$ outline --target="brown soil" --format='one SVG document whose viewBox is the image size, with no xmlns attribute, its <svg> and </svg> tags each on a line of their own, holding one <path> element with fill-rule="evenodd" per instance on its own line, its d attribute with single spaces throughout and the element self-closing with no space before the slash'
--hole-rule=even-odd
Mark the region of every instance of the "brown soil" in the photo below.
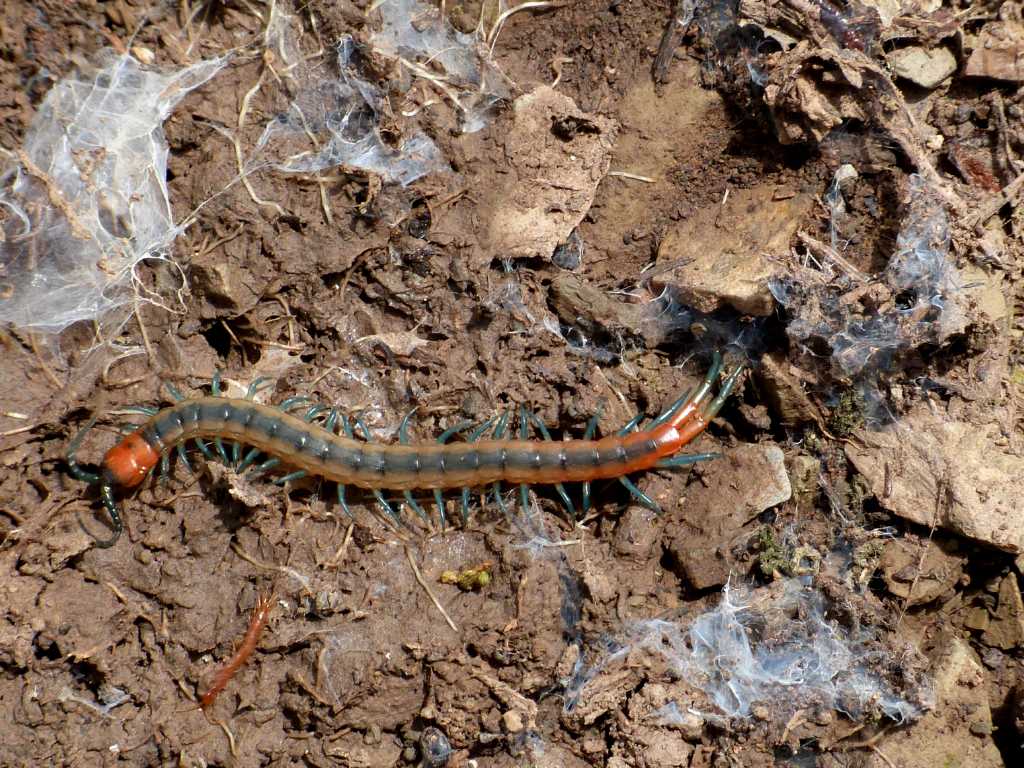
<svg viewBox="0 0 1024 768">
<path fill-rule="evenodd" d="M 828 241 L 827 211 L 817 203 L 843 161 L 862 170 L 848 199 L 853 267 L 882 270 L 895 242 L 907 163 L 870 135 L 856 147 L 779 143 L 766 113 L 747 106 L 725 78 L 708 77 L 694 28 L 679 47 L 665 82 L 655 87 L 650 70 L 674 0 L 584 0 L 507 20 L 494 60 L 524 94 L 555 79 L 551 62 L 565 56 L 557 89 L 614 136 L 609 168 L 654 180 L 603 175 L 577 231 L 585 246 L 581 267 L 571 273 L 540 257 L 503 259 L 488 242 L 495 201 L 516 159 L 508 136 L 516 116 L 507 106 L 478 134 L 461 134 L 455 112 L 444 102 L 395 121 L 425 130 L 457 173 L 429 176 L 400 191 L 353 171 L 303 178 L 262 170 L 249 175 L 262 206 L 238 183 L 234 148 L 212 125 L 236 127 L 243 97 L 262 76 L 238 140 L 249 148 L 286 101 L 261 53 L 263 2 L 224 2 L 191 6 L 131 0 L 74 3 L 10 1 L 0 17 L 0 146 L 17 147 L 49 87 L 104 46 L 142 45 L 168 68 L 249 44 L 212 82 L 190 94 L 167 121 L 171 202 L 178 221 L 205 204 L 174 249 L 190 285 L 180 314 L 141 304 L 114 340 L 144 351 L 118 360 L 82 323 L 52 338 L 10 329 L 0 343 L 0 765 L 432 765 L 424 745 L 440 731 L 454 750 L 447 765 L 543 766 L 998 765 L 1020 751 L 1024 654 L 1010 609 L 1022 562 L 1012 553 L 893 514 L 882 501 L 887 475 L 855 471 L 844 445 L 878 410 L 850 408 L 852 384 L 785 337 L 786 313 L 748 318 L 725 306 L 709 317 L 687 315 L 639 275 L 664 257 L 662 241 L 686 222 L 707 222 L 686 238 L 714 242 L 717 228 L 758 232 L 723 196 L 749 190 L 752 200 L 788 200 L 803 232 Z M 600 403 L 606 435 L 642 410 L 651 416 L 702 378 L 710 349 L 740 338 L 752 358 L 769 355 L 695 446 L 727 457 L 694 470 L 635 478 L 666 512 L 652 515 L 616 483 L 594 484 L 594 513 L 577 526 L 567 523 L 552 489 L 535 488 L 550 546 L 532 546 L 489 500 L 463 525 L 452 493 L 448 531 L 414 522 L 399 530 L 383 519 L 370 496 L 350 494 L 355 522 L 344 517 L 331 487 L 249 480 L 195 455 L 196 477 L 177 464 L 168 483 L 147 484 L 121 501 L 127 529 L 116 547 L 94 548 L 110 529 L 95 493 L 67 475 L 63 452 L 92 413 L 100 420 L 79 455 L 94 466 L 117 437 L 118 407 L 167 403 L 164 381 L 190 393 L 206 389 L 217 369 L 235 394 L 257 376 L 269 376 L 268 402 L 299 394 L 361 414 L 381 440 L 393 441 L 403 415 L 416 408 L 412 437 L 426 442 L 459 420 L 484 421 L 506 407 L 526 404 L 557 434 L 579 437 Z M 664 726 L 650 714 L 674 699 L 706 714 L 716 711 L 701 689 L 681 683 L 650 649 L 600 672 L 573 711 L 565 711 L 565 689 L 581 656 L 591 666 L 633 620 L 688 621 L 719 602 L 726 578 L 776 591 L 788 577 L 810 576 L 842 627 L 869 630 L 880 673 L 909 701 L 924 703 L 933 684 L 941 707 L 916 726 L 764 702 L 751 718 Z M 915 347 L 914 365 L 885 376 L 887 406 L 902 414 L 923 403 L 972 426 L 1022 395 L 1010 319 Z M 969 152 L 989 152 L 992 82 L 960 79 L 934 96 L 931 123 Z M 273 591 L 277 601 L 253 655 L 205 714 L 198 699 L 240 643 L 259 595 Z M 324 41 L 349 33 L 365 41 L 360 1 L 305 4 Z M 1021 304 L 1020 213 L 1007 205 L 999 274 L 1002 294 Z M 781 447 L 793 497 L 760 505 L 769 462 L 756 446 Z M 947 163 L 939 169 L 972 205 L 988 190 Z M 1021 456 L 1021 421 L 1007 409 L 1004 455 Z M 1005 374 L 986 384 L 980 362 L 991 349 L 1004 349 Z M 472 28 L 479 2 L 447 3 L 458 24 Z M 157 291 L 175 281 L 172 271 L 151 265 L 142 276 Z M 957 231 L 957 255 L 976 261 L 975 233 Z M 899 538 L 898 551 L 868 532 L 880 528 Z M 1012 114 L 1021 114 L 1021 95 L 1004 90 Z M 1008 139 L 1013 154 L 1023 150 L 1018 122 Z"/>
</svg>

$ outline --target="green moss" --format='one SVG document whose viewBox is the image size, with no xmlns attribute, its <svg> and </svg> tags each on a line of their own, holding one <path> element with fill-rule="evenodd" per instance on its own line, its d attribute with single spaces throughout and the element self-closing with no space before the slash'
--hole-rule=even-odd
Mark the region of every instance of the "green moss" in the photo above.
<svg viewBox="0 0 1024 768">
<path fill-rule="evenodd" d="M 792 555 L 784 545 L 778 541 L 773 530 L 768 526 L 762 526 L 758 532 L 756 545 L 759 552 L 757 560 L 757 565 L 764 578 L 773 578 L 776 573 L 781 573 L 785 575 L 790 575 L 792 570 Z"/>
<path fill-rule="evenodd" d="M 838 437 L 847 437 L 864 424 L 864 414 L 866 403 L 863 395 L 860 391 L 853 389 L 848 389 L 840 395 L 838 404 L 832 410 L 828 423 L 829 430 Z"/>
</svg>

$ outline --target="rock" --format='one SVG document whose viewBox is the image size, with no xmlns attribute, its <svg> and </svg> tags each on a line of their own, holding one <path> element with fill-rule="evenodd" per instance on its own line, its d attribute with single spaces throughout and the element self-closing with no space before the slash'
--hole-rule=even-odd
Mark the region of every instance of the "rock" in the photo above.
<svg viewBox="0 0 1024 768">
<path fill-rule="evenodd" d="M 607 118 L 582 112 L 571 99 L 545 85 L 516 99 L 513 106 L 513 122 L 505 142 L 504 153 L 509 171 L 485 203 L 490 209 L 488 230 L 489 256 L 493 258 L 552 258 L 556 248 L 567 240 L 589 210 L 598 185 L 609 169 L 611 151 L 617 131 L 617 123 Z"/>
<path fill-rule="evenodd" d="M 613 546 L 619 555 L 641 561 L 645 561 L 651 558 L 660 537 L 660 528 L 657 524 L 657 513 L 640 504 L 631 504 L 619 520 L 614 533 Z"/>
<path fill-rule="evenodd" d="M 879 565 L 888 590 L 896 596 L 904 599 L 907 608 L 928 603 L 952 592 L 963 573 L 963 558 L 954 552 L 955 542 L 941 544 L 933 540 L 925 540 L 917 545 L 906 539 L 889 541 L 885 546 Z"/>
<path fill-rule="evenodd" d="M 640 339 L 636 331 L 642 326 L 643 305 L 623 303 L 572 274 L 561 274 L 553 279 L 549 294 L 551 306 L 563 324 L 579 329 L 591 339 L 622 339 L 627 342 Z"/>
<path fill-rule="evenodd" d="M 1009 452 L 1001 440 L 1001 429 L 997 423 L 979 424 L 950 420 L 922 406 L 907 414 L 899 423 L 878 431 L 863 428 L 855 431 L 855 440 L 846 445 L 846 456 L 865 478 L 882 507 L 895 514 L 924 526 L 936 526 L 1015 554 L 1024 551 L 1024 516 L 1018 511 L 1019 478 L 1024 476 L 1024 458 Z"/>
<path fill-rule="evenodd" d="M 667 284 L 676 290 L 681 302 L 708 314 L 726 305 L 748 315 L 767 316 L 773 312 L 774 302 L 767 284 L 774 273 L 771 257 L 787 253 L 791 239 L 813 206 L 813 197 L 804 193 L 782 200 L 775 199 L 775 185 L 767 185 L 750 189 L 733 190 L 724 205 L 715 204 L 702 209 L 667 233 L 658 249 L 658 275 L 651 280 L 656 292 Z"/>
<path fill-rule="evenodd" d="M 982 642 L 991 647 L 1008 650 L 1021 646 L 1024 642 L 1024 607 L 1015 575 L 1011 573 L 1005 576 L 1000 583 L 996 605 L 982 635 Z"/>
<path fill-rule="evenodd" d="M 961 639 L 947 634 L 932 657 L 936 659 L 934 667 L 935 700 L 933 709 L 914 724 L 893 734 L 879 743 L 879 752 L 873 753 L 866 764 L 872 768 L 890 768 L 895 765 L 909 768 L 929 766 L 969 766 L 973 768 L 1002 768 L 1005 764 L 991 737 L 992 721 L 984 670 L 970 646 Z"/>
<path fill-rule="evenodd" d="M 666 524 L 666 531 L 676 532 L 667 546 L 681 567 L 687 580 L 698 590 L 724 584 L 728 579 L 732 565 L 730 551 L 743 529 L 764 510 L 788 500 L 791 496 L 791 485 L 785 466 L 783 451 L 777 445 L 765 443 L 746 445 L 730 451 L 720 460 L 709 463 L 704 470 L 703 482 L 690 485 L 681 510 Z"/>
<path fill-rule="evenodd" d="M 966 63 L 964 74 L 973 77 L 982 77 L 1019 83 L 1024 82 L 1024 26 L 1019 22 L 992 22 L 985 25 L 975 41 L 972 51 Z"/>
<path fill-rule="evenodd" d="M 523 730 L 524 726 L 521 713 L 515 710 L 508 710 L 502 717 L 502 724 L 506 733 L 517 733 Z"/>
<path fill-rule="evenodd" d="M 806 423 L 816 423 L 820 425 L 823 420 L 820 411 L 803 389 L 802 382 L 798 375 L 799 370 L 790 364 L 784 356 L 774 353 L 764 355 L 756 374 L 763 390 L 766 401 L 783 426 L 793 427 Z"/>
<path fill-rule="evenodd" d="M 888 55 L 888 60 L 896 75 L 924 88 L 931 89 L 935 88 L 956 71 L 957 65 L 956 58 L 948 48 L 941 46 L 933 48 L 912 45 L 894 51 Z"/>
</svg>

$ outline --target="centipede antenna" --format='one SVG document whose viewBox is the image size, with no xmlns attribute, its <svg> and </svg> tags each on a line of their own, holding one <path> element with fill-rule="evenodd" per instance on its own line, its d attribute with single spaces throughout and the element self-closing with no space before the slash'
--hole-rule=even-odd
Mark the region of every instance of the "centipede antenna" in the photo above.
<svg viewBox="0 0 1024 768">
<path fill-rule="evenodd" d="M 170 465 L 170 453 L 165 453 L 161 455 L 160 466 L 160 482 L 165 484 L 169 481 Z"/>
<path fill-rule="evenodd" d="M 253 380 L 249 385 L 244 396 L 246 400 L 253 400 L 258 390 L 270 379 L 261 376 Z"/>
<path fill-rule="evenodd" d="M 311 398 L 307 396 L 295 396 L 287 398 L 278 405 L 279 410 L 286 412 L 298 405 L 302 405 L 311 402 Z"/>
<path fill-rule="evenodd" d="M 645 416 L 642 412 L 637 414 L 628 423 L 618 430 L 617 436 L 625 436 L 635 429 Z"/>
<path fill-rule="evenodd" d="M 65 458 L 68 466 L 69 473 L 78 480 L 91 484 L 95 484 L 100 482 L 100 475 L 87 471 L 81 468 L 77 462 L 76 455 L 88 431 L 93 427 L 96 422 L 96 417 L 92 417 L 73 439 L 69 445 L 65 454 Z"/>
<path fill-rule="evenodd" d="M 125 436 L 132 434 L 138 430 L 139 426 L 132 424 L 121 424 L 117 426 L 118 434 Z"/>
<path fill-rule="evenodd" d="M 715 452 L 709 452 L 707 453 L 680 455 L 659 460 L 655 465 L 656 468 L 663 469 L 677 468 L 681 467 L 690 466 L 699 462 L 721 458 L 722 454 Z"/>
<path fill-rule="evenodd" d="M 221 373 L 219 369 L 216 369 L 213 374 L 211 384 L 211 394 L 214 396 L 222 396 L 221 383 Z"/>
<path fill-rule="evenodd" d="M 256 477 L 278 466 L 282 461 L 278 458 L 275 457 L 263 462 L 250 471 L 249 475 L 250 479 Z"/>
<path fill-rule="evenodd" d="M 97 539 L 94 542 L 94 546 L 105 549 L 113 546 L 118 540 L 123 530 L 123 523 L 117 507 L 113 492 L 113 488 L 110 484 L 104 483 L 100 487 L 100 497 L 105 508 L 111 520 L 113 532 L 111 537 L 105 540 Z"/>
<path fill-rule="evenodd" d="M 224 464 L 230 466 L 230 461 L 221 437 L 214 437 L 214 444 Z"/>
<path fill-rule="evenodd" d="M 433 491 L 434 500 L 438 510 L 439 515 L 440 527 L 443 532 L 446 528 L 446 517 L 445 504 L 441 490 L 435 488 Z"/>
<path fill-rule="evenodd" d="M 617 479 L 621 484 L 636 498 L 645 506 L 660 515 L 662 511 L 659 505 L 655 502 L 635 485 L 629 478 L 624 476 Z"/>
<path fill-rule="evenodd" d="M 208 446 L 203 440 L 196 438 L 195 442 L 197 446 L 202 453 L 205 458 L 209 461 L 214 461 L 214 456 Z"/>
<path fill-rule="evenodd" d="M 344 512 L 350 519 L 354 519 L 354 516 L 349 507 L 346 500 L 346 487 L 344 484 L 338 483 L 336 487 L 337 489 L 337 496 L 338 502 Z"/>
<path fill-rule="evenodd" d="M 406 414 L 400 422 L 398 433 L 399 441 L 402 444 L 408 444 L 409 442 L 408 428 L 411 418 L 419 408 L 414 408 Z"/>
<path fill-rule="evenodd" d="M 190 460 L 188 458 L 184 443 L 179 443 L 176 447 L 176 451 L 178 459 L 186 468 L 190 473 L 194 475 L 195 471 L 191 464 Z"/>
<path fill-rule="evenodd" d="M 246 470 L 261 454 L 261 450 L 255 447 L 250 449 L 240 463 L 236 465 L 235 472 L 240 474 Z"/>
<path fill-rule="evenodd" d="M 184 401 L 186 398 L 178 388 L 172 383 L 168 381 L 163 384 L 174 401 L 179 402 Z"/>
<path fill-rule="evenodd" d="M 282 486 L 291 481 L 303 478 L 307 475 L 307 470 L 297 470 L 274 480 L 274 484 Z"/>
<path fill-rule="evenodd" d="M 429 517 L 425 511 L 412 495 L 411 490 L 405 490 L 403 494 L 405 503 L 425 522 L 429 523 Z"/>
</svg>

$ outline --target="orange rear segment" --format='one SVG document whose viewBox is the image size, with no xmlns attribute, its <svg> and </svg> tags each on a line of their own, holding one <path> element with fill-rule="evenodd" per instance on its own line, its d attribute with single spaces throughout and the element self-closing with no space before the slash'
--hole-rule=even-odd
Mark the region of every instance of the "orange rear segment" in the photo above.
<svg viewBox="0 0 1024 768">
<path fill-rule="evenodd" d="M 106 453 L 103 462 L 103 466 L 117 485 L 121 487 L 128 488 L 138 486 L 160 459 L 159 453 L 137 433 L 128 436 Z"/>
</svg>

